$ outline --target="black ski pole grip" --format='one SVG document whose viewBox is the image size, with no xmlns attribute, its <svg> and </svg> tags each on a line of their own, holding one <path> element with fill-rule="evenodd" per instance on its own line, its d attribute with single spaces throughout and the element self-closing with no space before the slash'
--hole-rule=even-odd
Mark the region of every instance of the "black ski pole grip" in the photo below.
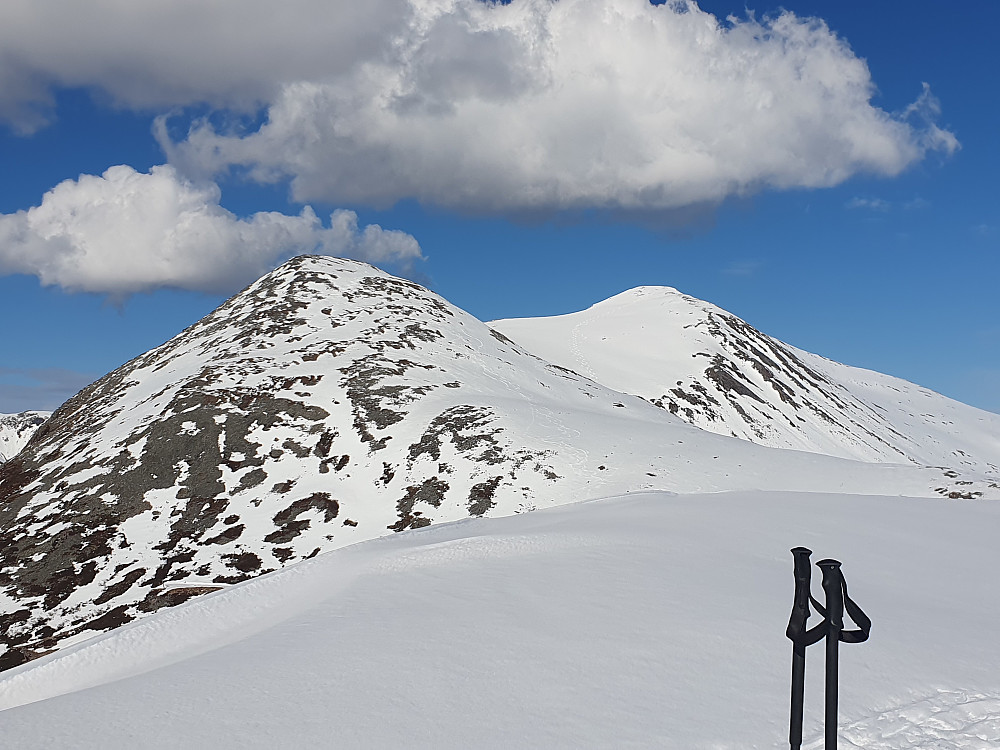
<svg viewBox="0 0 1000 750">
<path fill-rule="evenodd" d="M 800 750 L 802 741 L 802 727 L 803 719 L 806 634 L 806 623 L 810 614 L 809 606 L 810 598 L 811 568 L 810 560 L 811 550 L 803 547 L 796 547 L 791 550 L 794 561 L 794 579 L 795 585 L 792 611 L 786 632 L 787 637 L 793 641 L 793 651 L 791 673 L 791 684 L 789 738 L 790 750 Z"/>
<path fill-rule="evenodd" d="M 795 585 L 792 611 L 786 632 L 786 636 L 795 642 L 805 633 L 805 625 L 810 614 L 809 605 L 811 574 L 810 549 L 803 547 L 797 547 L 790 550 L 793 555 L 794 565 L 793 573 Z"/>
</svg>

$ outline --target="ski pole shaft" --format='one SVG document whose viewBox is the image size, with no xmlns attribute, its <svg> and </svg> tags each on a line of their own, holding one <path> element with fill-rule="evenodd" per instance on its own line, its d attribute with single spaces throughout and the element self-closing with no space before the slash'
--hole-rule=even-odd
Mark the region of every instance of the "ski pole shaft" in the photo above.
<svg viewBox="0 0 1000 750">
<path fill-rule="evenodd" d="M 793 555 L 795 588 L 792 613 L 786 634 L 793 642 L 791 681 L 789 740 L 790 750 L 800 750 L 802 741 L 802 730 L 804 697 L 805 653 L 806 645 L 804 639 L 806 622 L 809 616 L 809 601 L 811 568 L 809 558 L 812 551 L 802 546 L 791 549 Z"/>
<path fill-rule="evenodd" d="M 843 579 L 839 561 L 828 559 L 816 563 L 823 571 L 822 586 L 826 595 L 826 621 L 827 625 L 826 644 L 825 726 L 825 750 L 837 750 L 839 640 L 844 626 L 843 615 L 844 608 Z"/>
<path fill-rule="evenodd" d="M 791 705 L 789 739 L 790 750 L 800 750 L 802 741 L 803 710 L 804 700 L 805 652 L 805 645 L 796 643 L 793 648 L 792 669 Z"/>
<path fill-rule="evenodd" d="M 826 641 L 826 684 L 825 689 L 826 695 L 825 718 L 825 750 L 837 750 L 838 718 L 838 681 L 839 639 L 837 635 L 828 635 Z"/>
</svg>

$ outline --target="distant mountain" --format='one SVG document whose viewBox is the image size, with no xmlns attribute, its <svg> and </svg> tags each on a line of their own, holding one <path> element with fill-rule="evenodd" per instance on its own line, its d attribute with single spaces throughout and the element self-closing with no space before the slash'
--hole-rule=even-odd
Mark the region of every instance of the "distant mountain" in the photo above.
<svg viewBox="0 0 1000 750">
<path fill-rule="evenodd" d="M 703 429 L 773 447 L 810 451 L 864 461 L 956 467 L 1000 478 L 1000 415 L 973 408 L 898 378 L 833 362 L 772 339 L 729 312 L 668 287 L 641 287 L 622 293 L 580 312 L 560 316 L 493 321 L 489 324 L 543 359 L 585 375 L 610 388 L 638 396 Z"/>
<path fill-rule="evenodd" d="M 15 414 L 0 414 L 0 464 L 17 454 L 27 443 L 30 438 L 41 424 L 49 417 L 50 413 L 42 411 L 27 411 Z"/>
<path fill-rule="evenodd" d="M 1000 498 L 1000 485 L 983 472 L 859 463 L 812 453 L 778 450 L 726 437 L 686 424 L 677 414 L 544 361 L 426 289 L 358 262 L 301 256 L 261 279 L 179 335 L 90 385 L 54 412 L 19 453 L 0 468 L 0 668 L 4 669 L 216 587 L 232 584 L 361 540 L 470 516 L 517 513 L 541 507 L 649 489 L 691 493 L 751 489 Z"/>
</svg>

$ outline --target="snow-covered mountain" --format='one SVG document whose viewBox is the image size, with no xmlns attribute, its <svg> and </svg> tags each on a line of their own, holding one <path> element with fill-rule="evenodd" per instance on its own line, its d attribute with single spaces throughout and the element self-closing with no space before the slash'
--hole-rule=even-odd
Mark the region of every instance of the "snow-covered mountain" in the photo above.
<svg viewBox="0 0 1000 750">
<path fill-rule="evenodd" d="M 540 507 L 651 489 L 690 493 L 753 489 L 919 496 L 1000 497 L 1000 485 L 989 475 L 960 466 L 931 468 L 855 462 L 820 454 L 771 448 L 708 432 L 641 398 L 628 396 L 538 358 L 435 294 L 362 263 L 301 256 L 259 280 L 178 336 L 90 385 L 58 409 L 17 456 L 0 467 L 0 665 L 4 669 L 212 589 L 246 580 L 336 548 L 390 533 L 473 516 L 511 514 Z"/>
<path fill-rule="evenodd" d="M 41 424 L 47 419 L 50 413 L 41 411 L 27 411 L 15 414 L 0 414 L 0 464 L 17 454 L 27 443 L 30 438 Z"/>
<path fill-rule="evenodd" d="M 811 451 L 871 462 L 901 462 L 962 468 L 1000 478 L 1000 415 L 973 408 L 898 378 L 833 362 L 772 339 L 729 312 L 668 287 L 640 287 L 617 295 L 580 312 L 560 316 L 492 321 L 490 325 L 547 361 L 572 369 L 616 390 L 637 395 L 706 430 L 774 447 Z"/>
</svg>

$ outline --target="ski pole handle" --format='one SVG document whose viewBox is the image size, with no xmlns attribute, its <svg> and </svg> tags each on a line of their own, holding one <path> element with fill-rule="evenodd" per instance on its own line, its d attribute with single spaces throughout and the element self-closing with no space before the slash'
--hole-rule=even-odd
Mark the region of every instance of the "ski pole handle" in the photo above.
<svg viewBox="0 0 1000 750">
<path fill-rule="evenodd" d="M 810 549 L 803 547 L 796 547 L 791 550 L 794 562 L 794 569 L 793 573 L 795 586 L 792 611 L 785 636 L 797 643 L 804 635 L 806 623 L 810 613 L 809 608 L 810 585 L 811 581 Z"/>
</svg>

